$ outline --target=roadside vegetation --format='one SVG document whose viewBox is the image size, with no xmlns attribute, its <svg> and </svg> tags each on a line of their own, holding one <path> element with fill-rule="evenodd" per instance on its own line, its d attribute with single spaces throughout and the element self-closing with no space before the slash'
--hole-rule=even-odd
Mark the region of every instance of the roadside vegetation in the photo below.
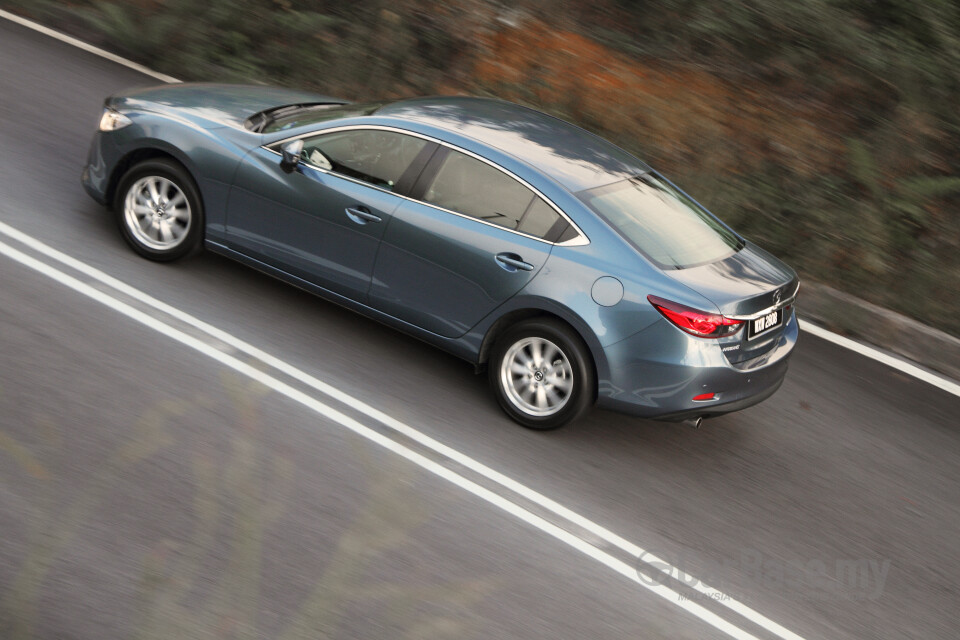
<svg viewBox="0 0 960 640">
<path fill-rule="evenodd" d="M 0 5 L 25 13 L 183 79 L 260 81 L 310 87 L 351 99 L 458 93 L 489 95 L 530 104 L 574 121 L 621 144 L 656 166 L 741 232 L 794 265 L 805 275 L 960 336 L 960 23 L 960 5 L 950 0 L 837 0 L 706 2 L 699 0 L 520 0 L 504 5 L 486 0 L 335 2 L 331 0 L 71 0 L 0 0 Z"/>
</svg>

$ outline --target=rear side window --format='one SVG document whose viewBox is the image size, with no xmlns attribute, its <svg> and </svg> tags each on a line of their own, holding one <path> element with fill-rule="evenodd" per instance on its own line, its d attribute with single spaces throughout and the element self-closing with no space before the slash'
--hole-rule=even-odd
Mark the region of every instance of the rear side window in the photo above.
<svg viewBox="0 0 960 640">
<path fill-rule="evenodd" d="M 518 231 L 540 238 L 546 238 L 555 242 L 562 231 L 568 226 L 566 222 L 552 207 L 539 197 L 536 196 L 519 222 Z"/>
<path fill-rule="evenodd" d="M 554 242 L 566 230 L 567 222 L 549 205 L 531 190 L 504 172 L 486 163 L 462 153 L 451 150 L 431 183 L 426 189 L 423 198 L 428 203 L 506 228 Z"/>
<path fill-rule="evenodd" d="M 428 143 L 423 139 L 394 132 L 372 129 L 360 129 L 329 133 L 305 139 L 302 156 L 304 161 L 318 167 L 371 184 L 380 188 L 392 191 L 409 166 Z"/>
</svg>

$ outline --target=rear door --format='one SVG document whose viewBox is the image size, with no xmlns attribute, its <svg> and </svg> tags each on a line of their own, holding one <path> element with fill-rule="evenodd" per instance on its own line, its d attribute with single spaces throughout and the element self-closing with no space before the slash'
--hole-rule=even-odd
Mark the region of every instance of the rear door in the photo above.
<svg viewBox="0 0 960 640">
<path fill-rule="evenodd" d="M 306 137 L 300 164 L 295 171 L 286 174 L 280 166 L 279 144 L 272 148 L 257 148 L 243 160 L 230 194 L 227 217 L 227 241 L 231 248 L 334 292 L 361 302 L 365 302 L 379 243 L 393 213 L 404 200 L 401 194 L 405 178 L 412 182 L 436 147 L 435 143 L 394 131 L 372 128 L 352 128 Z"/>
<path fill-rule="evenodd" d="M 470 155 L 442 147 L 434 155 L 413 192 L 414 199 L 405 201 L 394 213 L 381 242 L 368 302 L 375 308 L 444 337 L 460 337 L 495 308 L 522 289 L 542 268 L 552 249 L 552 243 L 561 237 L 569 226 L 565 219 L 539 195 L 502 169 Z"/>
</svg>

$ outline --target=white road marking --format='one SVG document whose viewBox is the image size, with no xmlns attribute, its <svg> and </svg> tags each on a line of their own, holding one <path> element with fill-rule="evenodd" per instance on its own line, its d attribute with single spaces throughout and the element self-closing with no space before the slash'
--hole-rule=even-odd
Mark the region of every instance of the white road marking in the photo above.
<svg viewBox="0 0 960 640">
<path fill-rule="evenodd" d="M 0 221 L 0 233 L 91 278 L 207 334 L 216 340 L 252 357 L 266 365 L 381 423 L 381 424 L 513 492 L 592 534 L 669 576 L 679 575 L 680 570 L 650 551 L 635 544 L 595 522 L 457 450 L 446 445 L 341 390 L 258 348 L 183 311 L 151 296 Z M 799 636 L 728 595 L 696 579 L 694 589 L 785 640 L 803 640 Z"/>
<path fill-rule="evenodd" d="M 801 329 L 811 334 L 837 345 L 884 364 L 924 382 L 937 387 L 960 398 L 960 384 L 946 378 L 937 375 L 864 344 L 837 334 L 803 319 L 800 324 Z"/>
<path fill-rule="evenodd" d="M 169 75 L 161 73 L 117 55 L 42 25 L 9 12 L 0 9 L 0 17 L 8 20 L 93 54 L 144 74 L 166 83 L 178 83 L 181 81 Z"/>
<path fill-rule="evenodd" d="M 212 338 L 237 350 L 337 401 L 375 420 L 394 431 L 486 478 L 598 537 L 668 576 L 680 575 L 681 570 L 649 551 L 529 487 L 446 445 L 341 390 L 262 350 L 177 308 L 167 304 L 143 292 L 0 221 L 0 233 L 109 287 L 205 333 Z M 696 579 L 694 589 L 785 640 L 803 640 L 799 636 L 728 595 Z"/>
<path fill-rule="evenodd" d="M 657 568 L 667 575 L 678 575 L 679 570 L 655 555 L 518 482 L 441 443 L 334 387 L 214 327 L 160 301 L 21 232 L 0 222 L 0 231 L 65 264 L 155 308 L 193 326 L 315 389 L 375 419 L 379 422 L 514 492 Z M 298 391 L 167 325 L 161 333 L 174 332 L 183 338 L 168 334 L 178 340 L 255 379 L 268 379 L 276 384 L 264 384 L 330 417 L 310 403 L 314 403 L 375 436 L 368 436 L 346 422 L 330 418 L 419 464 L 415 457 L 429 464 L 422 466 L 485 499 L 486 493 L 512 508 L 498 506 L 561 540 L 705 620 L 695 609 L 723 624 L 715 627 L 738 639 L 754 637 L 688 600 L 680 601 L 670 599 L 680 595 L 666 587 L 650 585 L 638 579 L 635 569 L 500 496 L 446 469 Z M 806 321 L 801 321 L 800 329 L 884 364 L 960 397 L 960 385 L 910 364 Z M 0 9 L 0 18 L 4 18 L 164 82 L 179 84 L 179 80 Z M 720 591 L 697 580 L 695 589 L 785 640 L 803 640 L 803 638 Z M 108 306 L 152 327 L 156 320 L 0 242 L 0 252 L 12 251 L 135 313 L 148 319 L 143 320 L 105 302 Z M 44 271 L 37 270 L 85 294 L 89 294 Z M 447 474 L 460 480 L 454 481 Z"/>
<path fill-rule="evenodd" d="M 588 542 L 515 503 L 364 425 L 350 417 L 309 395 L 195 337 L 189 335 L 166 323 L 161 319 L 143 312 L 1 241 L 0 253 L 109 308 L 232 369 L 297 402 L 336 423 L 404 458 L 573 548 L 671 603 L 687 611 L 706 623 L 734 638 L 745 640 L 760 640 L 751 634 L 662 584 L 651 584 L 638 575 L 636 568 L 599 549 Z M 801 640 L 800 636 L 787 631 L 782 637 Z"/>
</svg>

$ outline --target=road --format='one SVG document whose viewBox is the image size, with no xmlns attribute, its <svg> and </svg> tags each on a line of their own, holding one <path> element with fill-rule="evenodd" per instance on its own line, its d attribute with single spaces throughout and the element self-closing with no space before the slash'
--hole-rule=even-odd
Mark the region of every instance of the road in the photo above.
<svg viewBox="0 0 960 640">
<path fill-rule="evenodd" d="M 286 372 L 148 303 L 1 232 L 0 271 L 0 636 L 14 638 L 348 638 L 726 638 L 954 638 L 960 569 L 960 398 L 805 333 L 781 391 L 758 407 L 707 422 L 700 431 L 596 410 L 585 419 L 557 432 L 528 432 L 506 419 L 470 366 L 414 340 L 225 259 L 207 254 L 169 266 L 141 260 L 125 247 L 108 213 L 81 192 L 79 173 L 106 94 L 155 80 L 6 21 L 0 21 L 0 222 L 132 287 L 278 359 Z M 566 517 L 425 444 L 428 437 L 450 447 L 671 563 L 646 563 Z M 424 436 L 420 441 L 375 418 L 368 406 Z M 717 601 L 690 588 L 691 575 L 721 590 Z M 344 395 L 333 397 L 308 381 L 318 380 Z M 648 589 L 661 583 L 687 600 Z M 665 580 L 657 567 L 687 572 Z M 633 579 L 615 568 L 640 567 Z M 750 609 L 735 612 L 726 596 Z"/>
</svg>

